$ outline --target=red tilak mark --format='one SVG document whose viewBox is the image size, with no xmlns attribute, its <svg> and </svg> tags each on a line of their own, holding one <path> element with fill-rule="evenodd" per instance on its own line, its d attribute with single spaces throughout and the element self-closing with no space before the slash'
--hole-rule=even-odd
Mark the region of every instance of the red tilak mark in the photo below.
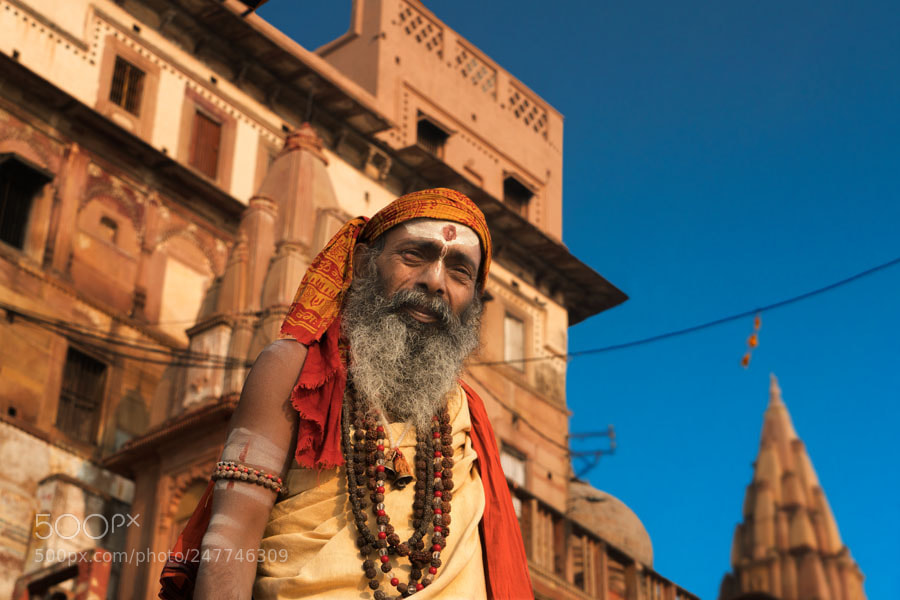
<svg viewBox="0 0 900 600">
<path fill-rule="evenodd" d="M 247 453 L 249 449 L 249 443 L 247 443 L 242 450 L 239 456 L 239 460 L 243 463 L 245 461 Z"/>
<path fill-rule="evenodd" d="M 455 226 L 447 224 L 449 225 L 444 226 L 442 230 L 443 236 L 446 241 L 451 241 L 457 238 L 457 234 Z"/>
</svg>

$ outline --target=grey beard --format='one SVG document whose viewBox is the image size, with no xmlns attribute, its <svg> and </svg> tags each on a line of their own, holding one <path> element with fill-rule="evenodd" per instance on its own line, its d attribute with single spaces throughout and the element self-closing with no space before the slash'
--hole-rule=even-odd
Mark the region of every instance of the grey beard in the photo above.
<svg viewBox="0 0 900 600">
<path fill-rule="evenodd" d="M 348 292 L 342 314 L 342 331 L 349 343 L 350 356 L 349 377 L 360 396 L 371 407 L 384 410 L 389 418 L 410 422 L 421 432 L 430 431 L 431 418 L 444 403 L 447 394 L 453 390 L 466 357 L 478 347 L 483 304 L 477 296 L 460 316 L 456 316 L 443 299 L 418 290 L 400 290 L 390 298 L 385 297 L 381 280 L 374 263 L 374 256 L 370 256 L 368 263 L 354 279 Z M 420 307 L 438 315 L 438 321 L 424 324 L 414 319 L 405 311 L 406 307 Z"/>
</svg>

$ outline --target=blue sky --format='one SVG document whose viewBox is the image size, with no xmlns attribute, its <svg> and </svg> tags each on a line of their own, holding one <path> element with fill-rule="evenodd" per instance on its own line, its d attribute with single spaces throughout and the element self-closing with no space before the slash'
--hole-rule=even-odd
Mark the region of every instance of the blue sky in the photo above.
<svg viewBox="0 0 900 600">
<path fill-rule="evenodd" d="M 814 289 L 900 256 L 900 6 L 895 2 L 597 2 L 481 2 L 459 0 L 425 2 L 435 13 L 565 115 L 564 239 L 574 253 L 630 295 L 629 302 L 570 329 L 570 350 L 582 350 L 642 338 L 751 309 Z M 576 417 L 573 432 L 616 425 L 619 449 L 590 473 L 590 483 L 622 499 L 638 513 L 653 539 L 656 570 L 707 600 L 715 600 L 722 575 L 728 570 L 731 539 L 756 454 L 770 371 L 778 376 L 796 428 L 807 447 L 846 542 L 865 575 L 868 598 L 900 598 L 897 541 L 900 537 L 896 428 L 900 419 L 900 265 L 820 296 L 763 315 L 759 346 L 747 371 L 738 365 L 753 323 L 750 318 L 687 336 L 622 351 L 573 359 L 569 368 L 568 403 Z M 350 1 L 295 2 L 273 0 L 260 12 L 311 50 L 341 34 L 349 22 Z"/>
</svg>

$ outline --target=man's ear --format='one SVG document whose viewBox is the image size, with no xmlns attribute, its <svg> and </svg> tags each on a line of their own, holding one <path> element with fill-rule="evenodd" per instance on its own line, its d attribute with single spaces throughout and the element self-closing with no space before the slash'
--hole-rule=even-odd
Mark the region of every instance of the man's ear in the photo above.
<svg viewBox="0 0 900 600">
<path fill-rule="evenodd" d="M 366 265 L 367 261 L 366 260 L 369 250 L 368 244 L 360 242 L 354 246 L 352 259 L 353 275 L 366 275 L 366 273 L 361 272 L 362 267 Z"/>
</svg>

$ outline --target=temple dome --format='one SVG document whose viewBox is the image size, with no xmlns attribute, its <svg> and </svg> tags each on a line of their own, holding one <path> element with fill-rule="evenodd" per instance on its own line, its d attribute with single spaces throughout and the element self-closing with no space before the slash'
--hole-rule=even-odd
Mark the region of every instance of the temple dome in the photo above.
<svg viewBox="0 0 900 600">
<path fill-rule="evenodd" d="M 570 517 L 637 561 L 649 567 L 653 566 L 653 553 L 651 539 L 643 524 L 637 516 L 627 505 L 617 498 L 603 491 L 597 489 L 585 482 L 573 481 L 570 485 Z"/>
</svg>

